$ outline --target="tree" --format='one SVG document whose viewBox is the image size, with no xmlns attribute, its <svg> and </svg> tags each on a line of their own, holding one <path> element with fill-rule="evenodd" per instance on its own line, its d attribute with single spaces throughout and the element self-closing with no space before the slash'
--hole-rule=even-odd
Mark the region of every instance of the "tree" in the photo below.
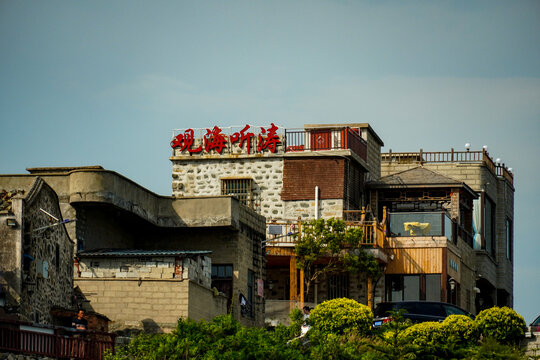
<svg viewBox="0 0 540 360">
<path fill-rule="evenodd" d="M 381 271 L 378 263 L 374 256 L 364 251 L 360 245 L 363 234 L 361 228 L 347 227 L 345 221 L 338 219 L 331 218 L 327 220 L 323 219 L 309 221 L 302 226 L 302 232 L 295 246 L 295 253 L 297 257 L 297 268 L 304 270 L 305 294 L 309 293 L 311 283 L 330 275 L 345 272 L 364 273 L 373 278 L 379 277 Z M 322 266 L 315 266 L 318 262 Z"/>
</svg>

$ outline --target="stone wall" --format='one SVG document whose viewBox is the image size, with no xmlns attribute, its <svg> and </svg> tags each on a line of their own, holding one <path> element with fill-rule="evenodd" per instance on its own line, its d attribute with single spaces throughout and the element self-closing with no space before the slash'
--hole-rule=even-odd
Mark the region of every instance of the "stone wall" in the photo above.
<svg viewBox="0 0 540 360">
<path fill-rule="evenodd" d="M 173 160 L 172 183 L 173 197 L 185 197 L 215 195 L 221 195 L 221 179 L 242 178 L 252 179 L 255 210 L 260 214 L 268 218 L 283 218 L 283 206 L 281 200 L 281 190 L 283 182 L 283 157 L 257 157 L 232 159 L 225 156 L 214 159 Z"/>
<path fill-rule="evenodd" d="M 63 225 L 52 225 L 57 222 L 62 221 L 62 217 L 55 192 L 42 179 L 38 178 L 24 199 L 23 208 L 23 230 L 24 234 L 22 244 L 23 257 L 22 262 L 23 277 L 21 291 L 19 314 L 23 319 L 39 323 L 52 324 L 53 320 L 50 313 L 51 307 L 70 308 L 73 291 L 73 245 Z M 56 217 L 58 221 L 49 217 L 40 208 Z"/>
</svg>

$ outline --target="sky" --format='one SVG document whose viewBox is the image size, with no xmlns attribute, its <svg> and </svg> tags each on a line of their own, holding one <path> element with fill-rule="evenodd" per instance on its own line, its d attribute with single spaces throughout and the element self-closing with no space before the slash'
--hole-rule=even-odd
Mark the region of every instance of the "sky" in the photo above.
<svg viewBox="0 0 540 360">
<path fill-rule="evenodd" d="M 159 195 L 171 195 L 171 137 L 174 129 L 274 124 L 295 129 L 306 124 L 368 122 L 384 141 L 383 151 L 435 151 L 464 150 L 464 143 L 471 143 L 471 150 L 480 150 L 485 144 L 493 158 L 499 158 L 515 172 L 515 308 L 528 323 L 540 314 L 540 234 L 535 228 L 540 188 L 536 183 L 540 173 L 540 1 L 356 1 L 342 0 L 278 1 L 134 1 L 60 1 L 0 0 L 0 173 L 25 173 L 28 167 L 100 165 L 120 173 Z"/>
</svg>

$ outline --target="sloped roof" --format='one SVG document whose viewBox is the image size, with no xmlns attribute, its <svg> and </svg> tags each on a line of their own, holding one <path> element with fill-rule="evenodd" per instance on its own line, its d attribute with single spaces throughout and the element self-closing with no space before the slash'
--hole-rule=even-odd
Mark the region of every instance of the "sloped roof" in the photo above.
<svg viewBox="0 0 540 360">
<path fill-rule="evenodd" d="M 466 183 L 456 180 L 420 166 L 393 174 L 385 176 L 376 181 L 370 182 L 370 186 L 373 188 L 399 188 L 442 187 L 463 187 L 475 197 L 477 197 L 476 192 L 469 187 Z"/>
<path fill-rule="evenodd" d="M 96 249 L 92 250 L 79 251 L 76 256 L 85 257 L 135 257 L 158 256 L 185 256 L 204 255 L 211 254 L 211 251 L 201 250 L 151 250 L 129 249 Z"/>
</svg>

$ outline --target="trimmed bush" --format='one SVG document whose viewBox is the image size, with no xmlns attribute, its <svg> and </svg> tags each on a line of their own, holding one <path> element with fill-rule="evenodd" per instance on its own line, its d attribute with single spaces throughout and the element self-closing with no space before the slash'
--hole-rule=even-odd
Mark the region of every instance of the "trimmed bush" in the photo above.
<svg viewBox="0 0 540 360">
<path fill-rule="evenodd" d="M 370 308 L 351 299 L 343 298 L 339 298 L 326 301 L 318 305 L 311 311 L 310 320 L 314 328 L 324 333 L 343 334 L 354 329 L 358 334 L 367 334 L 370 330 L 373 319 L 373 314 Z"/>
<path fill-rule="evenodd" d="M 405 329 L 400 335 L 404 338 L 408 338 L 410 342 L 416 345 L 424 347 L 428 347 L 440 343 L 444 341 L 444 337 L 442 331 L 442 327 L 441 323 L 435 322 L 421 322 L 413 325 Z"/>
<path fill-rule="evenodd" d="M 477 327 L 473 319 L 467 316 L 463 315 L 449 315 L 441 324 L 441 329 L 443 333 L 446 342 L 452 342 L 458 344 L 471 344 L 477 341 L 479 336 Z"/>
<path fill-rule="evenodd" d="M 494 307 L 481 311 L 476 317 L 475 322 L 481 334 L 486 337 L 492 338 L 503 344 L 516 343 L 519 339 L 523 338 L 526 330 L 526 324 L 522 316 L 520 315 L 512 309 L 507 307 Z"/>
</svg>

